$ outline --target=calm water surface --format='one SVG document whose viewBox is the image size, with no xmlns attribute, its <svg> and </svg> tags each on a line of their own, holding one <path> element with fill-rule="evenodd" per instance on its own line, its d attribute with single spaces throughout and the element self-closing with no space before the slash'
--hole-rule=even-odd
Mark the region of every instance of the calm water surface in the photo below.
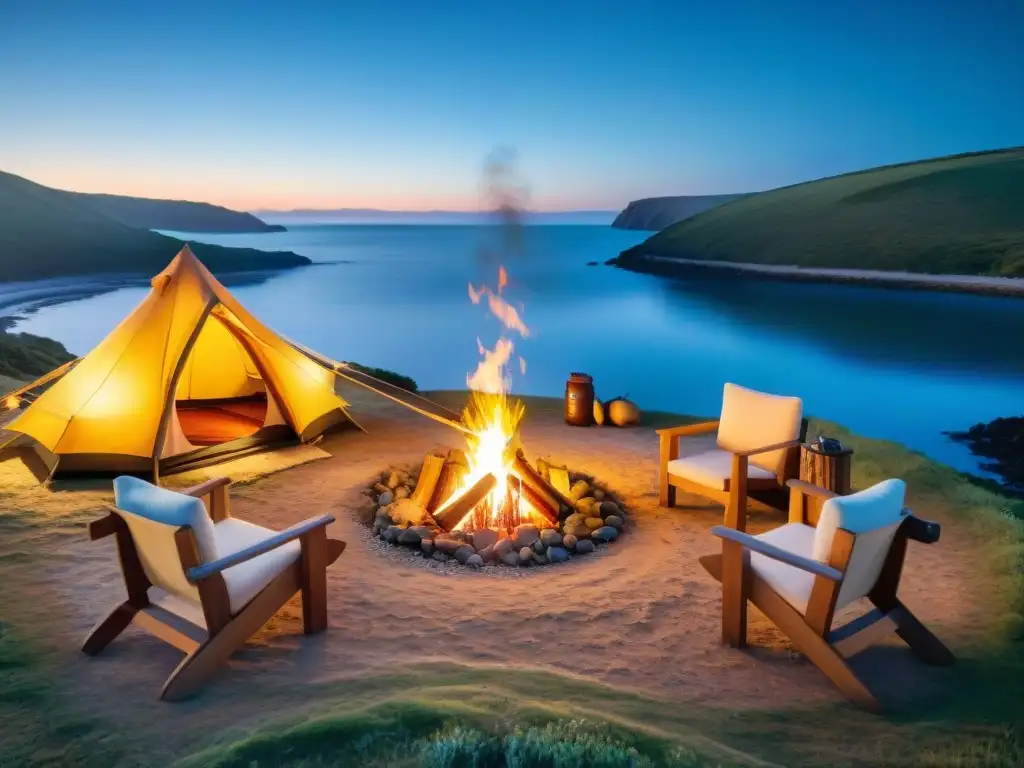
<svg viewBox="0 0 1024 768">
<path fill-rule="evenodd" d="M 187 237 L 221 244 L 297 251 L 319 264 L 281 274 L 263 283 L 234 288 L 235 296 L 262 320 L 284 334 L 336 358 L 394 369 L 413 376 L 423 389 L 462 387 L 478 361 L 477 338 L 492 347 L 501 329 L 498 321 L 468 299 L 467 283 L 495 282 L 497 256 L 509 267 L 508 298 L 520 306 L 531 336 L 516 340 L 516 352 L 528 361 L 525 376 L 514 365 L 513 388 L 518 393 L 560 395 L 570 370 L 591 372 L 600 398 L 628 395 L 644 407 L 704 415 L 717 414 L 725 380 L 768 391 L 802 396 L 808 413 L 844 423 L 861 434 L 896 440 L 962 469 L 977 469 L 966 449 L 949 441 L 941 432 L 1024 411 L 1024 304 L 1023 300 L 899 290 L 709 278 L 675 282 L 593 265 L 644 239 L 644 234 L 594 226 L 531 226 L 523 230 L 521 245 L 509 251 L 496 229 L 467 226 L 298 226 L 284 233 Z M 92 348 L 145 294 L 145 288 L 128 288 L 39 310 L 17 328 L 59 339 L 77 354 Z"/>
</svg>

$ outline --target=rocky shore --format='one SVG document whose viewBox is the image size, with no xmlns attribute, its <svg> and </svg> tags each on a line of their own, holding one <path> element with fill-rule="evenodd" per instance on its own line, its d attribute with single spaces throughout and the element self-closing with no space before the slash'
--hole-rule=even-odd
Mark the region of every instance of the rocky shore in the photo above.
<svg viewBox="0 0 1024 768">
<path fill-rule="evenodd" d="M 998 418 L 990 422 L 977 424 L 965 431 L 947 433 L 952 440 L 966 444 L 973 454 L 987 460 L 982 463 L 982 468 L 1003 478 L 1006 489 L 1016 495 L 1024 497 L 1024 416 L 1018 417 Z"/>
</svg>

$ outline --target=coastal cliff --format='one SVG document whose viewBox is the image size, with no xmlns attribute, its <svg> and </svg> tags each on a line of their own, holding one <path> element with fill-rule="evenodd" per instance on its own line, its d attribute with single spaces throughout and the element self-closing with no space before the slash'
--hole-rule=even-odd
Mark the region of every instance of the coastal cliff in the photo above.
<svg viewBox="0 0 1024 768">
<path fill-rule="evenodd" d="M 184 244 L 181 240 L 144 229 L 130 227 L 78 201 L 74 195 L 40 185 L 17 176 L 0 172 L 0 281 L 23 281 L 65 276 L 108 274 L 152 276 L 165 267 Z M 205 244 L 193 244 L 193 250 L 214 273 L 247 272 L 309 265 L 310 259 L 292 252 L 269 252 L 245 248 L 229 248 Z"/>
<path fill-rule="evenodd" d="M 141 198 L 107 194 L 81 193 L 58 191 L 63 194 L 101 214 L 130 227 L 144 229 L 202 233 L 260 233 L 285 231 L 285 226 L 268 224 L 250 213 L 237 211 L 207 203 L 199 202 Z"/>
<path fill-rule="evenodd" d="M 613 228 L 654 231 L 660 231 L 676 223 L 703 212 L 745 196 L 741 194 L 727 194 L 721 195 L 652 197 L 633 201 L 617 216 L 612 224 Z"/>
</svg>

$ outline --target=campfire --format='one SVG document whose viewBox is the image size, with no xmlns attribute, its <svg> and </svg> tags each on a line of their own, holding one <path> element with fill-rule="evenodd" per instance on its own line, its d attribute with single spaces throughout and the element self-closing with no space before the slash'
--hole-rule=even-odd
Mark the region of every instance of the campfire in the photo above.
<svg viewBox="0 0 1024 768">
<path fill-rule="evenodd" d="M 522 317 L 524 306 L 509 302 L 510 277 L 504 266 L 488 258 L 489 267 L 498 271 L 495 285 L 467 285 L 471 303 L 484 306 L 502 327 L 493 349 L 476 340 L 481 358 L 474 372 L 465 379 L 471 394 L 459 425 L 466 437 L 465 447 L 427 455 L 418 470 L 389 469 L 369 491 L 374 511 L 373 532 L 386 542 L 410 547 L 424 556 L 446 563 L 450 558 L 474 568 L 495 561 L 517 567 L 567 561 L 571 554 L 594 552 L 597 544 L 614 540 L 624 525 L 623 509 L 609 493 L 582 475 L 543 460 L 530 465 L 520 441 L 519 428 L 525 414 L 525 405 L 510 396 L 511 382 L 508 370 L 516 348 L 512 337 L 528 338 L 530 332 Z M 505 224 L 502 230 L 507 252 L 522 240 L 519 220 L 520 190 L 510 182 L 509 165 L 496 161 L 488 167 L 488 184 L 494 205 Z M 526 362 L 521 355 L 517 357 L 519 373 L 526 375 Z"/>
<path fill-rule="evenodd" d="M 540 528 L 556 526 L 561 516 L 572 509 L 568 471 L 554 467 L 546 478 L 529 464 L 519 443 L 518 427 L 525 410 L 521 403 L 511 401 L 503 394 L 473 393 L 464 413 L 464 422 L 472 431 L 467 437 L 467 450 L 451 450 L 446 457 L 426 456 L 412 497 L 424 505 L 438 527 L 447 532 L 491 529 L 510 533 L 523 523 L 532 523 Z"/>
</svg>

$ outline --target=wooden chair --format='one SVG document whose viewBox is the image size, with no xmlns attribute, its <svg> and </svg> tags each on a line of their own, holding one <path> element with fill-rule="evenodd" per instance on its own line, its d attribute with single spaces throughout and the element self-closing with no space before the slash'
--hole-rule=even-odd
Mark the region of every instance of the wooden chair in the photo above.
<svg viewBox="0 0 1024 768">
<path fill-rule="evenodd" d="M 133 477 L 117 477 L 114 482 L 116 504 L 107 516 L 90 524 L 89 533 L 92 540 L 114 534 L 128 597 L 91 631 L 81 650 L 90 655 L 98 654 L 132 623 L 187 654 L 164 684 L 160 697 L 165 700 L 178 700 L 192 695 L 231 653 L 258 631 L 297 591 L 302 593 L 303 625 L 307 635 L 327 628 L 326 568 L 340 556 L 346 543 L 326 538 L 326 526 L 335 519 L 329 515 L 310 518 L 279 533 L 229 516 L 227 478 L 216 478 L 177 494 Z"/>
<path fill-rule="evenodd" d="M 788 504 L 786 481 L 799 475 L 799 446 L 806 436 L 807 422 L 802 417 L 802 402 L 799 398 L 771 395 L 728 383 L 724 387 L 722 411 L 719 420 L 658 430 L 660 439 L 659 496 L 661 506 L 674 507 L 677 489 L 717 501 L 726 507 L 725 525 L 735 528 L 739 517 L 744 516 L 748 506 L 764 509 L 785 510 Z M 708 451 L 679 458 L 679 441 L 681 437 L 712 433 L 717 431 L 717 447 Z"/>
<path fill-rule="evenodd" d="M 905 484 L 899 480 L 889 480 L 845 497 L 797 480 L 788 482 L 792 491 L 789 523 L 756 537 L 745 533 L 742 518 L 739 530 L 717 525 L 711 532 L 722 539 L 722 554 L 699 559 L 707 571 L 723 585 L 722 640 L 734 647 L 745 647 L 748 599 L 788 637 L 850 699 L 874 711 L 880 707 L 877 699 L 853 672 L 845 660 L 895 631 L 917 656 L 930 664 L 952 664 L 954 655 L 902 604 L 897 595 L 908 540 L 935 544 L 941 531 L 939 525 L 919 519 L 904 507 Z M 865 596 L 876 608 L 841 628 L 832 629 L 834 612 Z"/>
</svg>

